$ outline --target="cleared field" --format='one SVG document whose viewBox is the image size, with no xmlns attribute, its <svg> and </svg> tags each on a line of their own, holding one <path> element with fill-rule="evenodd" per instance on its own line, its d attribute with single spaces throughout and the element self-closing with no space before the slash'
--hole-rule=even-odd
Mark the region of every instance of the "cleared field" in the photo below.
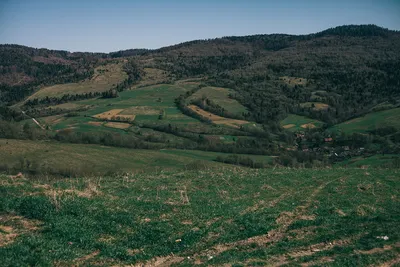
<svg viewBox="0 0 400 267">
<path fill-rule="evenodd" d="M 43 98 L 47 96 L 50 97 L 58 97 L 67 94 L 79 94 L 93 92 L 101 92 L 106 91 L 112 88 L 119 83 L 125 80 L 128 76 L 122 69 L 123 63 L 117 64 L 110 64 L 103 66 L 98 67 L 95 69 L 93 77 L 90 79 L 82 81 L 77 83 L 73 83 L 61 84 L 42 88 L 37 92 L 29 97 L 28 99 Z"/>
<path fill-rule="evenodd" d="M 324 110 L 329 108 L 329 105 L 324 103 L 318 102 L 307 102 L 305 103 L 301 103 L 300 105 L 301 107 L 312 108 L 315 110 Z"/>
<path fill-rule="evenodd" d="M 400 247 L 398 195 L 400 188 L 399 170 L 324 169 L 279 169 L 255 170 L 222 167 L 217 170 L 186 171 L 172 172 L 166 171 L 154 173 L 67 179 L 43 178 L 30 179 L 0 175 L 1 230 L 0 257 L 3 266 L 237 266 L 393 266 L 399 263 Z"/>
<path fill-rule="evenodd" d="M 104 126 L 107 127 L 119 129 L 126 129 L 132 126 L 130 125 L 132 124 L 127 123 L 115 122 L 107 122 L 109 123 L 105 123 Z"/>
<path fill-rule="evenodd" d="M 241 114 L 247 111 L 245 107 L 242 105 L 236 100 L 229 97 L 229 95 L 234 93 L 234 91 L 230 89 L 217 87 L 203 87 L 189 98 L 189 100 L 194 99 L 202 99 L 203 95 L 207 97 L 217 104 L 225 109 L 229 112 L 233 114 Z"/>
<path fill-rule="evenodd" d="M 135 119 L 135 115 L 124 115 L 120 113 L 125 110 L 121 109 L 113 109 L 93 116 L 95 118 L 105 120 L 111 120 L 120 119 L 133 121 Z"/>
<path fill-rule="evenodd" d="M 365 116 L 356 118 L 342 123 L 334 126 L 330 129 L 335 131 L 339 130 L 348 133 L 361 132 L 365 132 L 376 129 L 381 127 L 392 126 L 400 130 L 400 108 L 396 108 L 394 109 L 387 110 L 366 114 Z"/>
<path fill-rule="evenodd" d="M 300 116 L 292 114 L 289 114 L 288 117 L 281 121 L 280 124 L 283 128 L 288 129 L 291 131 L 295 131 L 304 130 L 308 128 L 312 128 L 321 127 L 323 123 L 317 120 L 311 119 L 304 116 Z"/>
<path fill-rule="evenodd" d="M 250 124 L 250 122 L 242 120 L 230 119 L 219 116 L 206 111 L 194 105 L 189 105 L 188 108 L 205 118 L 209 119 L 210 120 L 215 124 L 220 125 L 225 125 L 230 127 L 239 128 L 240 128 L 241 125 Z"/>
</svg>

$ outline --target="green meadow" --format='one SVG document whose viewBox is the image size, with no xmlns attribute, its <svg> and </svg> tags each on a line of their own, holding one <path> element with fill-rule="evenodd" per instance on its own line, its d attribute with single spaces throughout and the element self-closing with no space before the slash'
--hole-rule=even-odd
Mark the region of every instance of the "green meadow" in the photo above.
<svg viewBox="0 0 400 267">
<path fill-rule="evenodd" d="M 32 177 L 0 175 L 0 250 L 1 266 L 226 266 L 389 266 L 398 264 L 400 235 L 398 229 L 400 223 L 398 170 L 326 169 L 271 169 L 255 170 L 240 168 L 226 168 L 222 166 L 217 169 L 206 169 L 194 171 L 167 171 L 81 178 Z M 175 155 L 164 153 L 173 161 Z"/>
</svg>

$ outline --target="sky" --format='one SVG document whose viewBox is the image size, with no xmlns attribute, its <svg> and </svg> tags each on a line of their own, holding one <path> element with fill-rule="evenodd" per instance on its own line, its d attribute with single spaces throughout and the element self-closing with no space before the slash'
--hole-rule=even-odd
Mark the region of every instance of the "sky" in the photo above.
<svg viewBox="0 0 400 267">
<path fill-rule="evenodd" d="M 280 33 L 295 34 L 305 34 L 317 32 L 328 28 L 346 24 L 373 24 L 394 30 L 400 30 L 400 0 L 250 0 L 114 0 L 110 1 L 102 0 L 0 0 L 0 44 L 17 44 L 40 48 L 74 51 L 107 52 L 136 48 L 144 48 L 153 49 L 197 39 L 204 39 L 228 36 Z"/>
</svg>

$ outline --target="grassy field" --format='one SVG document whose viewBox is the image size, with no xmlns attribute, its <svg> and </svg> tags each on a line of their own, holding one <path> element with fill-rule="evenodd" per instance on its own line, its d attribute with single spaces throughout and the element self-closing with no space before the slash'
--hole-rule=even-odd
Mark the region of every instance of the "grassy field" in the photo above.
<svg viewBox="0 0 400 267">
<path fill-rule="evenodd" d="M 350 120 L 334 126 L 330 129 L 337 131 L 338 130 L 348 133 L 361 132 L 366 132 L 370 130 L 373 130 L 380 127 L 391 126 L 395 127 L 400 130 L 400 108 L 392 109 L 370 113 L 364 116 Z"/>
<path fill-rule="evenodd" d="M 29 141 L 5 139 L 0 139 L 0 165 L 7 165 L 10 167 L 20 168 L 21 162 L 30 162 L 32 166 L 38 166 L 44 169 L 51 169 L 66 171 L 82 172 L 86 172 L 103 174 L 117 171 L 142 172 L 151 169 L 184 169 L 188 166 L 199 162 L 199 158 L 177 153 L 167 153 L 155 150 L 139 150 L 93 145 L 67 144 L 52 142 Z M 209 156 L 204 162 L 200 161 L 200 163 L 210 167 L 219 163 L 209 162 L 215 158 Z"/>
<path fill-rule="evenodd" d="M 91 131 L 118 131 L 125 134 L 124 130 L 107 127 L 106 123 L 101 123 L 102 120 L 109 120 L 121 118 L 133 122 L 137 125 L 143 124 L 157 126 L 170 124 L 178 127 L 183 131 L 199 133 L 215 133 L 216 126 L 204 123 L 198 120 L 184 114 L 177 108 L 174 102 L 175 98 L 198 85 L 198 82 L 189 82 L 183 81 L 176 84 L 161 84 L 142 87 L 120 93 L 118 98 L 108 99 L 93 99 L 73 102 L 73 104 L 66 104 L 60 105 L 61 108 L 70 109 L 84 107 L 86 110 L 77 111 L 77 116 L 71 117 L 66 117 L 62 115 L 51 116 L 37 119 L 44 125 L 47 125 L 56 131 L 64 129 L 73 129 L 84 132 Z M 159 116 L 162 113 L 165 115 L 161 120 Z M 231 129 L 226 129 L 228 135 Z M 239 126 L 235 125 L 236 129 Z"/>
<path fill-rule="evenodd" d="M 281 121 L 280 123 L 283 128 L 288 129 L 291 131 L 295 131 L 304 130 L 307 128 L 311 128 L 320 127 L 322 126 L 322 122 L 302 116 L 291 114 L 289 114 L 288 117 Z"/>
<path fill-rule="evenodd" d="M 186 156 L 195 159 L 202 160 L 206 160 L 213 161 L 219 156 L 225 157 L 232 154 L 216 152 L 203 151 L 195 150 L 189 150 L 169 149 L 162 149 L 164 150 L 160 150 L 160 152 L 169 154 L 173 155 Z M 272 164 L 273 162 L 273 156 L 256 155 L 244 154 L 240 154 L 240 156 L 250 158 L 255 161 L 258 162 L 265 164 Z"/>
<path fill-rule="evenodd" d="M 107 177 L 64 179 L 45 177 L 27 179 L 22 176 L 12 177 L 0 174 L 0 252 L 1 266 L 222 266 L 394 266 L 400 263 L 400 233 L 397 228 L 400 222 L 399 195 L 400 191 L 399 170 L 330 169 L 308 170 L 272 169 L 264 170 L 252 170 L 239 168 L 214 170 L 164 172 Z"/>
<path fill-rule="evenodd" d="M 247 112 L 246 108 L 242 105 L 236 100 L 229 97 L 229 94 L 234 94 L 234 91 L 230 89 L 225 88 L 213 87 L 203 87 L 189 98 L 189 100 L 194 99 L 202 99 L 203 96 L 205 96 L 212 100 L 212 101 L 225 109 L 229 112 L 233 114 L 240 114 L 240 115 L 245 112 Z"/>
<path fill-rule="evenodd" d="M 56 170 L 60 169 L 64 171 L 74 170 L 78 173 L 84 173 L 90 169 L 92 174 L 102 174 L 116 172 L 142 172 L 154 168 L 175 170 L 192 168 L 189 166 L 200 167 L 206 167 L 221 166 L 226 164 L 220 164 L 215 161 L 218 156 L 226 157 L 233 154 L 194 150 L 167 149 L 155 150 L 144 150 L 123 148 L 94 145 L 69 144 L 54 142 L 5 139 L 0 139 L 0 166 L 5 165 L 18 169 L 22 162 L 30 162 L 32 166 L 39 166 L 45 169 L 52 168 Z M 268 164 L 272 164 L 274 158 L 270 156 L 240 154 L 240 156 L 250 158 L 257 162 Z M 152 130 L 144 131 L 143 135 L 154 134 Z M 119 125 L 106 125 L 106 127 L 114 127 L 118 129 Z"/>
<path fill-rule="evenodd" d="M 78 130 L 88 131 L 107 130 L 104 126 L 96 127 L 92 125 L 88 126 L 88 123 L 92 123 L 99 119 L 112 119 L 112 117 L 118 117 L 126 119 L 133 120 L 138 123 L 158 122 L 160 113 L 163 109 L 167 116 L 161 123 L 185 124 L 192 123 L 202 125 L 201 122 L 183 114 L 177 109 L 174 103 L 174 99 L 181 94 L 189 90 L 183 86 L 167 85 L 154 85 L 143 87 L 128 91 L 121 92 L 118 98 L 108 99 L 94 99 L 79 101 L 72 103 L 64 104 L 53 107 L 57 108 L 70 109 L 84 107 L 88 110 L 78 112 L 78 116 L 74 117 L 54 116 L 40 119 L 40 121 L 56 130 L 74 127 Z"/>
<path fill-rule="evenodd" d="M 335 164 L 338 166 L 342 166 L 347 167 L 347 166 L 354 167 L 362 167 L 364 166 L 381 168 L 388 164 L 390 164 L 395 160 L 396 160 L 400 161 L 400 155 L 395 155 L 388 154 L 384 155 L 375 155 L 368 157 L 355 157 Z"/>
<path fill-rule="evenodd" d="M 93 92 L 101 92 L 106 91 L 114 87 L 119 83 L 125 80 L 129 76 L 122 70 L 122 63 L 117 64 L 109 64 L 104 66 L 100 66 L 95 69 L 93 77 L 90 79 L 82 81 L 77 83 L 73 83 L 61 84 L 42 88 L 37 92 L 30 96 L 28 99 L 43 98 L 47 96 L 52 97 L 59 97 L 66 94 L 79 94 Z"/>
</svg>

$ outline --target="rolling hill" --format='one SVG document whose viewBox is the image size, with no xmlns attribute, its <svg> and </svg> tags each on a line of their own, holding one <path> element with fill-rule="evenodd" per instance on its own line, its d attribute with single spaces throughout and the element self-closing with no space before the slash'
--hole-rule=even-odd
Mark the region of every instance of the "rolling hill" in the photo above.
<svg viewBox="0 0 400 267">
<path fill-rule="evenodd" d="M 5 44 L 0 46 L 0 266 L 334 266 L 395 266 L 399 263 L 399 226 L 400 110 L 400 33 L 373 25 L 346 25 L 307 35 L 277 34 L 227 37 L 193 41 L 153 50 L 133 49 L 108 53 L 73 53 Z"/>
</svg>

